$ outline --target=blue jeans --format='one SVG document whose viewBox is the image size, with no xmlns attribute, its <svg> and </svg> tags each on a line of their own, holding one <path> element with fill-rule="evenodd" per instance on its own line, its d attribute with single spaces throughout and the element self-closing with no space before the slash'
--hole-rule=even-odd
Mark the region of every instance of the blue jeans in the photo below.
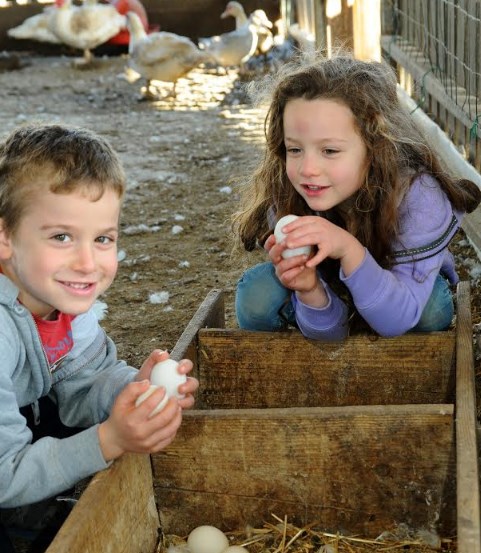
<svg viewBox="0 0 481 553">
<path fill-rule="evenodd" d="M 288 324 L 296 326 L 294 309 L 290 300 L 291 291 L 282 285 L 275 274 L 273 263 L 267 262 L 256 265 L 245 272 L 237 283 L 235 302 L 236 315 L 238 324 L 241 329 L 263 331 L 277 331 L 287 328 Z M 447 281 L 443 276 L 438 275 L 435 281 L 432 293 L 418 323 L 412 330 L 416 332 L 426 332 L 444 330 L 450 326 L 454 313 L 454 308 L 452 294 Z"/>
</svg>

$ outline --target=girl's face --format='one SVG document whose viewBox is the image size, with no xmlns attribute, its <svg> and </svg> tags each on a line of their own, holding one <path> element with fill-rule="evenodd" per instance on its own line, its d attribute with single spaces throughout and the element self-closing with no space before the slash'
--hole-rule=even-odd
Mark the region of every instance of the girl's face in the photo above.
<svg viewBox="0 0 481 553">
<path fill-rule="evenodd" d="M 55 194 L 44 188 L 27 209 L 17 230 L 12 237 L 3 230 L 0 219 L 0 266 L 4 274 L 10 278 L 20 290 L 19 300 L 33 313 L 47 319 L 57 310 L 74 315 L 86 312 L 94 302 L 112 283 L 117 269 L 117 249 L 118 225 L 121 201 L 115 192 L 107 190 L 98 201 L 91 201 L 84 193 Z"/>
<path fill-rule="evenodd" d="M 340 204 L 353 195 L 363 185 L 367 169 L 367 150 L 363 141 L 357 130 L 353 113 L 346 105 L 329 99 L 317 99 L 313 100 L 295 99 L 287 103 L 283 114 L 284 138 L 286 150 L 286 169 L 288 178 L 296 190 L 305 200 L 313 211 L 324 211 Z"/>
</svg>

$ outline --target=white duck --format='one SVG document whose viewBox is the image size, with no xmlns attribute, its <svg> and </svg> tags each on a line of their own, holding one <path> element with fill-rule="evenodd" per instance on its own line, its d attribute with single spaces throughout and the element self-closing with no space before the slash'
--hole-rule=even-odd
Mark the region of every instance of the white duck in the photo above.
<svg viewBox="0 0 481 553">
<path fill-rule="evenodd" d="M 261 9 L 254 10 L 248 18 L 243 7 L 239 2 L 233 0 L 228 2 L 224 11 L 220 17 L 224 19 L 230 16 L 235 18 L 236 24 L 236 29 L 241 28 L 249 22 L 254 24 L 258 39 L 255 54 L 266 54 L 273 45 L 273 36 L 271 30 L 273 26 L 272 22 L 269 20 L 265 11 Z"/>
<path fill-rule="evenodd" d="M 256 27 L 258 38 L 258 44 L 257 49 L 258 53 L 265 55 L 274 45 L 274 41 L 273 34 L 271 30 L 273 27 L 273 23 L 269 20 L 265 11 L 261 9 L 257 9 L 249 15 L 249 20 L 253 22 Z"/>
<path fill-rule="evenodd" d="M 156 80 L 173 83 L 171 95 L 175 97 L 175 89 L 177 80 L 185 75 L 195 67 L 210 59 L 208 55 L 200 50 L 189 38 L 172 33 L 161 31 L 147 34 L 138 15 L 132 11 L 126 14 L 127 20 L 127 27 L 130 33 L 129 50 L 129 68 L 147 80 L 146 98 L 153 98 L 157 96 L 151 92 L 151 81 Z"/>
<path fill-rule="evenodd" d="M 79 6 L 72 5 L 72 0 L 65 0 L 63 4 L 54 11 L 50 23 L 50 29 L 61 42 L 71 47 L 83 50 L 84 55 L 82 65 L 89 65 L 93 59 L 92 49 L 106 42 L 124 28 L 126 23 L 125 16 L 119 14 L 115 7 L 109 4 L 97 4 L 97 0 L 86 0 L 83 5 Z"/>
<path fill-rule="evenodd" d="M 8 29 L 7 32 L 8 36 L 18 39 L 36 40 L 37 41 L 57 44 L 61 43 L 59 39 L 50 29 L 50 21 L 54 12 L 57 8 L 54 6 L 47 7 L 40 13 L 27 18 L 18 26 Z"/>
<path fill-rule="evenodd" d="M 217 64 L 224 67 L 240 66 L 248 60 L 255 52 L 257 47 L 258 39 L 256 27 L 245 15 L 243 7 L 237 2 L 232 1 L 227 4 L 225 11 L 221 15 L 221 19 L 233 15 L 236 19 L 236 30 L 211 37 L 198 39 L 199 47 L 208 53 Z"/>
</svg>

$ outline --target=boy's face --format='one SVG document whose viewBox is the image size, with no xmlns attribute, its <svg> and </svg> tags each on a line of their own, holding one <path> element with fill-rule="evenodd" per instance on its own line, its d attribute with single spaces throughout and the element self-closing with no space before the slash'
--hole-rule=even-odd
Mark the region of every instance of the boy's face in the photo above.
<svg viewBox="0 0 481 553">
<path fill-rule="evenodd" d="M 14 236 L 8 236 L 2 229 L 0 219 L 0 265 L 4 274 L 10 278 L 20 290 L 19 299 L 31 312 L 44 318 L 49 318 L 56 310 L 69 314 L 80 314 L 86 312 L 94 302 L 112 283 L 117 269 L 117 250 L 118 226 L 121 202 L 116 193 L 108 189 L 98 201 L 91 201 L 84 193 L 56 194 L 44 189 L 30 204 Z"/>
</svg>

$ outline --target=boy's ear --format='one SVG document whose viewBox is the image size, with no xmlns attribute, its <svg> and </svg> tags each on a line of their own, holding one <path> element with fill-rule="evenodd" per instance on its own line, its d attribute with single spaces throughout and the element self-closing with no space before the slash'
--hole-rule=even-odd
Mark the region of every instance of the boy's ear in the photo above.
<svg viewBox="0 0 481 553">
<path fill-rule="evenodd" d="M 7 232 L 4 220 L 0 217 L 0 261 L 10 259 L 12 250 L 11 245 L 11 241 L 9 233 Z"/>
</svg>

